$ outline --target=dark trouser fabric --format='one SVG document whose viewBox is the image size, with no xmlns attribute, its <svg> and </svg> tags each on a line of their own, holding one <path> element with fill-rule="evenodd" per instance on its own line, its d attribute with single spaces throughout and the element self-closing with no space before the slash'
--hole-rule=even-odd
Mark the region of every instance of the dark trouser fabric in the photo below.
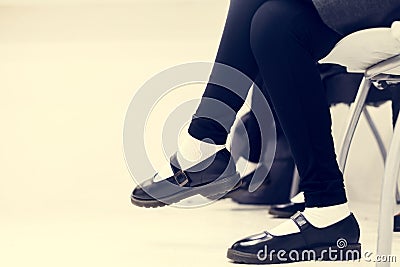
<svg viewBox="0 0 400 267">
<path fill-rule="evenodd" d="M 316 62 L 327 54 L 342 37 L 324 24 L 313 6 L 306 1 L 290 0 L 251 0 L 247 1 L 232 0 L 216 61 L 233 67 L 244 73 L 254 81 L 260 80 L 264 83 L 258 85 L 265 90 L 277 118 L 289 143 L 301 177 L 300 190 L 305 193 L 307 207 L 322 207 L 345 203 L 346 197 L 342 175 L 337 164 L 331 132 L 331 117 L 324 89 Z M 235 116 L 215 113 L 215 121 L 209 118 L 204 118 L 201 114 L 209 114 L 207 103 L 202 101 L 190 125 L 189 132 L 194 138 L 201 139 L 209 138 L 219 145 L 225 143 L 229 128 L 235 120 Z M 219 100 L 237 112 L 243 106 L 243 101 L 238 95 L 246 95 L 250 87 L 235 88 L 235 92 L 213 84 L 208 84 L 203 97 Z"/>
</svg>

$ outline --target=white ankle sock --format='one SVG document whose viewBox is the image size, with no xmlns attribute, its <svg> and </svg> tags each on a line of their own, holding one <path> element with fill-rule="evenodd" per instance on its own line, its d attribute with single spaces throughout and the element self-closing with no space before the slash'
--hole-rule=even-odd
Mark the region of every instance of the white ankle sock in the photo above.
<svg viewBox="0 0 400 267">
<path fill-rule="evenodd" d="M 351 214 L 348 203 L 343 204 L 320 208 L 306 208 L 304 212 L 302 213 L 310 223 L 314 226 L 319 228 L 323 228 L 329 226 L 342 220 L 347 217 Z"/>
<path fill-rule="evenodd" d="M 306 208 L 304 212 L 302 212 L 303 216 L 314 226 L 318 228 L 322 228 L 327 227 L 336 223 L 342 220 L 350 215 L 350 211 L 347 203 L 343 204 L 332 206 L 320 208 Z M 292 220 L 289 220 L 268 231 L 273 235 L 279 236 L 291 234 L 300 232 L 297 226 Z"/>
<path fill-rule="evenodd" d="M 259 164 L 260 163 L 255 163 L 247 160 L 242 157 L 241 157 L 235 162 L 236 164 L 236 168 L 237 170 L 240 174 L 242 178 L 250 174 L 256 170 L 258 168 Z"/>
<path fill-rule="evenodd" d="M 304 203 L 305 201 L 304 193 L 303 192 L 299 192 L 298 194 L 294 196 L 291 200 L 291 202 L 296 203 Z"/>
<path fill-rule="evenodd" d="M 188 133 L 187 128 L 181 132 L 178 141 L 178 149 L 177 158 L 180 165 L 183 170 L 187 169 L 206 159 L 225 147 L 225 145 L 217 145 L 205 142 L 197 139 L 193 137 Z M 171 177 L 173 173 L 169 163 L 161 168 L 158 172 L 156 179 L 159 180 L 165 179 Z"/>
<path fill-rule="evenodd" d="M 270 230 L 267 231 L 273 235 L 278 236 L 279 236 L 291 234 L 300 232 L 300 231 L 296 224 L 290 219 L 289 219 Z"/>
</svg>

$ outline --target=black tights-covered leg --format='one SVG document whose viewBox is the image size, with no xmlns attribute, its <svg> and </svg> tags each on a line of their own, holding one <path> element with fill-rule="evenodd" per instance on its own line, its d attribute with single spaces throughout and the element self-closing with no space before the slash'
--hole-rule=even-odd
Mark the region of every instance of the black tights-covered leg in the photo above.
<svg viewBox="0 0 400 267">
<path fill-rule="evenodd" d="M 254 54 L 262 77 L 267 86 L 267 90 L 282 127 L 288 140 L 301 177 L 300 188 L 305 194 L 307 207 L 328 206 L 345 203 L 346 199 L 342 174 L 338 168 L 331 131 L 331 117 L 323 86 L 316 63 L 329 52 L 340 38 L 338 34 L 326 26 L 321 20 L 313 6 L 289 0 L 272 0 L 263 4 L 254 15 L 251 30 L 251 46 Z"/>
<path fill-rule="evenodd" d="M 228 17 L 216 62 L 223 63 L 238 69 L 254 80 L 259 74 L 262 78 L 267 92 L 281 126 L 288 140 L 301 177 L 300 189 L 305 193 L 307 207 L 322 207 L 346 203 L 346 197 L 342 175 L 337 164 L 331 132 L 331 118 L 327 101 L 316 63 L 329 52 L 341 37 L 323 23 L 314 7 L 305 1 L 281 0 L 270 0 L 266 1 L 232 1 Z M 227 132 L 223 127 L 209 119 L 202 119 L 200 114 L 208 112 L 207 104 L 202 101 L 189 130 L 190 134 L 198 139 L 211 138 L 217 143 L 225 143 Z M 222 101 L 236 111 L 243 105 L 243 100 L 221 87 L 208 84 L 204 96 Z M 217 121 L 223 121 L 225 128 L 231 126 L 235 118 L 234 116 L 224 116 L 216 111 L 214 115 Z M 239 95 L 247 94 L 249 88 L 242 85 L 234 90 Z"/>
</svg>

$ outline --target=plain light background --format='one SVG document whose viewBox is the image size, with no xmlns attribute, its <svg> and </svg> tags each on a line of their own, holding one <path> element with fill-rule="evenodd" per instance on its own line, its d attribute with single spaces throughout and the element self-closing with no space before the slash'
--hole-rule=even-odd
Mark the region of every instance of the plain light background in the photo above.
<svg viewBox="0 0 400 267">
<path fill-rule="evenodd" d="M 191 266 L 203 266 L 206 260 L 210 266 L 226 265 L 225 250 L 235 240 L 280 223 L 280 219 L 267 221 L 267 209 L 238 207 L 227 201 L 200 209 L 186 210 L 171 208 L 156 210 L 143 210 L 130 206 L 129 195 L 135 185 L 125 165 L 123 153 L 122 136 L 125 112 L 136 90 L 153 75 L 169 67 L 186 62 L 201 61 L 213 61 L 217 48 L 228 6 L 228 1 L 194 0 L 189 1 L 69 0 L 0 0 L 0 252 L 0 266 L 143 266 L 187 266 L 187 261 L 192 260 Z M 375 230 L 375 223 L 369 216 L 376 218 L 383 167 L 377 147 L 363 119 L 353 143 L 346 173 L 346 183 L 355 211 L 360 207 L 360 215 L 371 233 Z M 391 122 L 390 103 L 377 109 L 371 108 L 372 114 L 388 145 L 391 137 Z M 340 138 L 348 107 L 340 105 L 332 109 L 335 138 Z M 366 239 L 370 248 L 374 248 L 374 235 Z M 367 208 L 358 203 L 368 203 Z"/>
</svg>

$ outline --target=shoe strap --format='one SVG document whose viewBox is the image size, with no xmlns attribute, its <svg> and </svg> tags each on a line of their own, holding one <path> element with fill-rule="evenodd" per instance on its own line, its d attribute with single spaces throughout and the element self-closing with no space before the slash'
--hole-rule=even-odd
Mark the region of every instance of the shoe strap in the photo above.
<svg viewBox="0 0 400 267">
<path fill-rule="evenodd" d="M 312 226 L 301 212 L 298 212 L 291 217 L 291 218 L 293 221 L 298 227 L 300 231 L 300 233 L 306 245 L 307 243 L 307 246 L 309 242 L 304 234 L 304 231 L 308 228 Z"/>
<path fill-rule="evenodd" d="M 291 216 L 291 218 L 294 222 L 299 228 L 301 230 L 307 229 L 306 228 L 310 225 L 309 224 L 307 220 L 301 212 L 298 212 Z"/>
<path fill-rule="evenodd" d="M 173 178 L 178 186 L 183 187 L 189 183 L 190 181 L 187 175 L 184 170 L 182 170 L 179 163 L 177 159 L 177 154 L 175 153 L 170 159 L 170 165 L 173 172 L 174 173 Z"/>
</svg>

